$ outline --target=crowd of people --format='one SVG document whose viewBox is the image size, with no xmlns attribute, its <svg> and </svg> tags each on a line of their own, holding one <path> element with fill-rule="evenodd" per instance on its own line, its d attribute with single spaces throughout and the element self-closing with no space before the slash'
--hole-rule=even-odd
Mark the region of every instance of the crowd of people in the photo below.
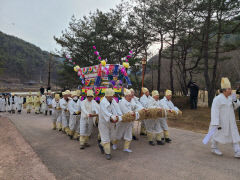
<svg viewBox="0 0 240 180">
<path fill-rule="evenodd" d="M 82 150 L 90 146 L 89 142 L 89 138 L 93 132 L 94 126 L 98 127 L 98 137 L 97 139 L 99 148 L 102 154 L 105 154 L 106 159 L 111 160 L 111 151 L 119 148 L 119 141 L 124 140 L 123 152 L 132 153 L 130 146 L 132 140 L 137 140 L 136 133 L 136 128 L 134 128 L 134 121 L 140 122 L 140 135 L 147 136 L 148 142 L 150 146 L 163 145 L 172 141 L 169 136 L 167 119 L 172 112 L 176 114 L 183 114 L 172 102 L 172 92 L 166 89 L 164 97 L 160 100 L 159 92 L 155 90 L 150 93 L 147 88 L 142 88 L 142 95 L 140 98 L 136 97 L 134 89 L 124 89 L 123 97 L 119 101 L 114 98 L 116 96 L 115 91 L 111 88 L 106 88 L 104 97 L 96 98 L 93 90 L 88 90 L 84 98 L 79 90 L 73 91 L 67 90 L 61 93 L 53 93 L 49 90 L 41 94 L 34 95 L 30 92 L 25 98 L 21 95 L 13 94 L 0 95 L 0 112 L 8 111 L 10 113 L 21 113 L 24 102 L 26 106 L 27 113 L 31 113 L 33 109 L 36 114 L 52 115 L 52 129 L 60 131 L 69 136 L 71 140 L 76 140 L 80 141 L 80 149 Z M 228 78 L 222 78 L 220 94 L 214 98 L 211 111 L 211 121 L 208 134 L 203 141 L 207 143 L 211 138 L 212 144 L 211 148 L 213 154 L 222 155 L 218 147 L 219 143 L 225 144 L 232 143 L 236 158 L 240 158 L 240 138 L 235 118 L 234 109 L 239 108 L 240 102 L 237 98 L 236 94 L 232 94 L 231 84 Z M 142 118 L 141 112 L 149 111 L 154 109 L 157 109 L 164 113 L 156 119 L 149 116 Z M 127 121 L 128 117 L 134 120 Z"/>
<path fill-rule="evenodd" d="M 34 96 L 30 91 L 26 97 L 16 94 L 9 95 L 5 97 L 0 96 L 0 111 L 7 111 L 14 114 L 16 109 L 20 114 L 25 103 L 27 113 L 32 113 L 32 110 L 36 114 L 52 115 L 52 129 L 55 130 L 61 131 L 70 137 L 70 139 L 80 141 L 80 149 L 84 149 L 89 146 L 89 138 L 92 133 L 94 125 L 98 127 L 98 143 L 101 153 L 105 154 L 107 160 L 111 159 L 111 149 L 116 150 L 118 147 L 119 141 L 124 140 L 124 144 L 123 151 L 131 153 L 130 145 L 132 140 L 137 140 L 136 134 L 134 126 L 134 122 L 124 122 L 124 115 L 129 113 L 134 116 L 135 120 L 139 120 L 140 116 L 138 112 L 141 110 L 146 110 L 150 108 L 158 108 L 168 111 L 175 111 L 177 114 L 182 112 L 176 107 L 175 107 L 171 100 L 172 96 L 172 92 L 170 90 L 166 90 L 164 98 L 160 100 L 158 91 L 154 90 L 151 94 L 147 88 L 142 88 L 143 95 L 140 99 L 135 96 L 135 91 L 132 89 L 124 89 L 124 96 L 118 101 L 114 98 L 115 94 L 114 90 L 111 87 L 105 90 L 105 96 L 98 100 L 94 99 L 95 96 L 93 90 L 88 90 L 85 99 L 81 97 L 81 90 L 72 91 L 68 90 L 58 94 L 57 93 L 53 94 L 50 90 L 44 92 L 42 96 L 40 92 Z M 150 146 L 159 145 L 163 145 L 171 142 L 168 131 L 167 116 L 156 119 L 145 119 L 141 121 L 141 130 L 140 134 L 147 137 Z"/>
</svg>

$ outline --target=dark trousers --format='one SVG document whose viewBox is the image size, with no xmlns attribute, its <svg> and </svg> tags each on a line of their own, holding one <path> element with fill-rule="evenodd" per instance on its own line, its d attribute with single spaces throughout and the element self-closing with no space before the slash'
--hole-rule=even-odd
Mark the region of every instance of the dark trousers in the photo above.
<svg viewBox="0 0 240 180">
<path fill-rule="evenodd" d="M 198 97 L 190 96 L 190 99 L 191 109 L 197 109 L 197 107 Z"/>
<path fill-rule="evenodd" d="M 238 109 L 239 121 L 240 119 L 240 106 Z"/>
</svg>

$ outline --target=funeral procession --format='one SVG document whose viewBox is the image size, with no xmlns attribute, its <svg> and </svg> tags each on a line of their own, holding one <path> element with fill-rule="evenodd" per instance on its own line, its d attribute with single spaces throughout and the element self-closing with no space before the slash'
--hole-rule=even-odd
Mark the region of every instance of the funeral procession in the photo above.
<svg viewBox="0 0 240 180">
<path fill-rule="evenodd" d="M 1 0 L 0 15 L 0 180 L 68 180 L 72 179 L 91 180 L 156 180 L 240 180 L 240 175 L 240 20 L 240 0 L 127 0 L 96 0 L 86 1 L 68 0 L 33 1 Z"/>
</svg>

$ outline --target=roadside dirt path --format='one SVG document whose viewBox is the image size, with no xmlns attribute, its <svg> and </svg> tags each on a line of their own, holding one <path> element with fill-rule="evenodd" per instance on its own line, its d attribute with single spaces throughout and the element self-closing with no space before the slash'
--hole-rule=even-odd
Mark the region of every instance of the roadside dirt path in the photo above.
<svg viewBox="0 0 240 180">
<path fill-rule="evenodd" d="M 29 144 L 25 140 L 12 123 L 6 118 L 0 117 L 0 179 L 3 180 L 26 180 L 30 179 L 41 180 L 54 180 L 55 176 L 49 172 L 48 168 L 45 166 Z"/>
</svg>

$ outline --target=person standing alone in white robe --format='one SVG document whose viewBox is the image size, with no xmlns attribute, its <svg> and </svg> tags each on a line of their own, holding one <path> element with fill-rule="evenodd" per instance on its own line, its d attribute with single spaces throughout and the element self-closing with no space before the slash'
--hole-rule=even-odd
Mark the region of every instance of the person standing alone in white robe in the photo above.
<svg viewBox="0 0 240 180">
<path fill-rule="evenodd" d="M 236 94 L 232 94 L 231 84 L 228 78 L 222 78 L 221 83 L 221 93 L 217 96 L 214 98 L 211 110 L 211 120 L 209 130 L 216 129 L 216 130 L 212 137 L 212 153 L 213 153 L 217 155 L 222 155 L 222 153 L 218 148 L 218 143 L 225 144 L 229 143 L 233 144 L 233 148 L 235 153 L 234 157 L 235 156 L 236 158 L 240 158 L 240 145 L 239 147 L 240 138 L 236 122 L 235 116 L 234 109 L 236 109 L 240 106 L 240 102 L 236 99 Z"/>
</svg>

